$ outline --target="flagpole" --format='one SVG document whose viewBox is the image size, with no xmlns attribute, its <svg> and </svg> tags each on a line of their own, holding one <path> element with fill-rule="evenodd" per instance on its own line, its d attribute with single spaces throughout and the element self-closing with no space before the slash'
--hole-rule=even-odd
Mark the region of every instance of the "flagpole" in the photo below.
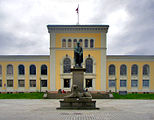
<svg viewBox="0 0 154 120">
<path fill-rule="evenodd" d="M 76 10 L 77 14 L 77 25 L 79 25 L 79 3 L 78 6 Z"/>
<path fill-rule="evenodd" d="M 79 24 L 79 3 L 78 5 L 78 26 Z"/>
</svg>

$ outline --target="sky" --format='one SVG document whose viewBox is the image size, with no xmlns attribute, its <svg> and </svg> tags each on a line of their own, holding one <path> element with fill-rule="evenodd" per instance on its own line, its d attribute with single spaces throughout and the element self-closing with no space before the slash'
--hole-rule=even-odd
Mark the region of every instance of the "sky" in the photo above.
<svg viewBox="0 0 154 120">
<path fill-rule="evenodd" d="M 77 14 L 75 10 L 79 3 L 80 20 L 80 24 L 101 24 L 110 26 L 108 31 L 107 38 L 107 54 L 110 55 L 154 55 L 154 0 L 0 0 L 0 55 L 49 55 L 49 34 L 46 26 L 49 24 L 77 24 Z"/>
</svg>

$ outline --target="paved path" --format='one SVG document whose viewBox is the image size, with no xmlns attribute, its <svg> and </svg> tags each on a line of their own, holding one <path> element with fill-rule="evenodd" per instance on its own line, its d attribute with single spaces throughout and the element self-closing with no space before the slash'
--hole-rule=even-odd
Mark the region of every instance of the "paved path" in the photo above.
<svg viewBox="0 0 154 120">
<path fill-rule="evenodd" d="M 59 107 L 59 100 L 53 100 L 49 99 L 45 100 L 19 100 L 21 99 L 13 100 L 8 100 L 2 99 L 4 100 L 0 100 L 0 120 L 154 120 L 154 100 L 96 100 L 97 102 L 97 107 L 101 108 L 99 109 L 101 110 L 56 110 L 56 107 Z"/>
</svg>

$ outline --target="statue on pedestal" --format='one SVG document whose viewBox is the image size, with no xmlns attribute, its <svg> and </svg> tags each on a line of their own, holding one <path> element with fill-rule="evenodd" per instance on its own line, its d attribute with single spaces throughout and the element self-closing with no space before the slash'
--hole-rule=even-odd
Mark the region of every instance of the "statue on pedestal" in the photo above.
<svg viewBox="0 0 154 120">
<path fill-rule="evenodd" d="M 82 68 L 81 63 L 82 65 L 83 59 L 83 51 L 82 47 L 81 47 L 79 42 L 77 42 L 77 45 L 74 49 L 74 57 L 75 67 L 79 67 Z"/>
</svg>

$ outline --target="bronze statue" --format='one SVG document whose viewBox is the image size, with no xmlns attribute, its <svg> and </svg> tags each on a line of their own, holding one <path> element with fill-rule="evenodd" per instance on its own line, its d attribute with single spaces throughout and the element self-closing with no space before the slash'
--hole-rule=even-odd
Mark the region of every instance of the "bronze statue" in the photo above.
<svg viewBox="0 0 154 120">
<path fill-rule="evenodd" d="M 74 57 L 75 67 L 83 67 L 81 65 L 83 61 L 83 51 L 82 47 L 81 47 L 79 42 L 77 42 L 77 45 L 74 49 Z"/>
</svg>

